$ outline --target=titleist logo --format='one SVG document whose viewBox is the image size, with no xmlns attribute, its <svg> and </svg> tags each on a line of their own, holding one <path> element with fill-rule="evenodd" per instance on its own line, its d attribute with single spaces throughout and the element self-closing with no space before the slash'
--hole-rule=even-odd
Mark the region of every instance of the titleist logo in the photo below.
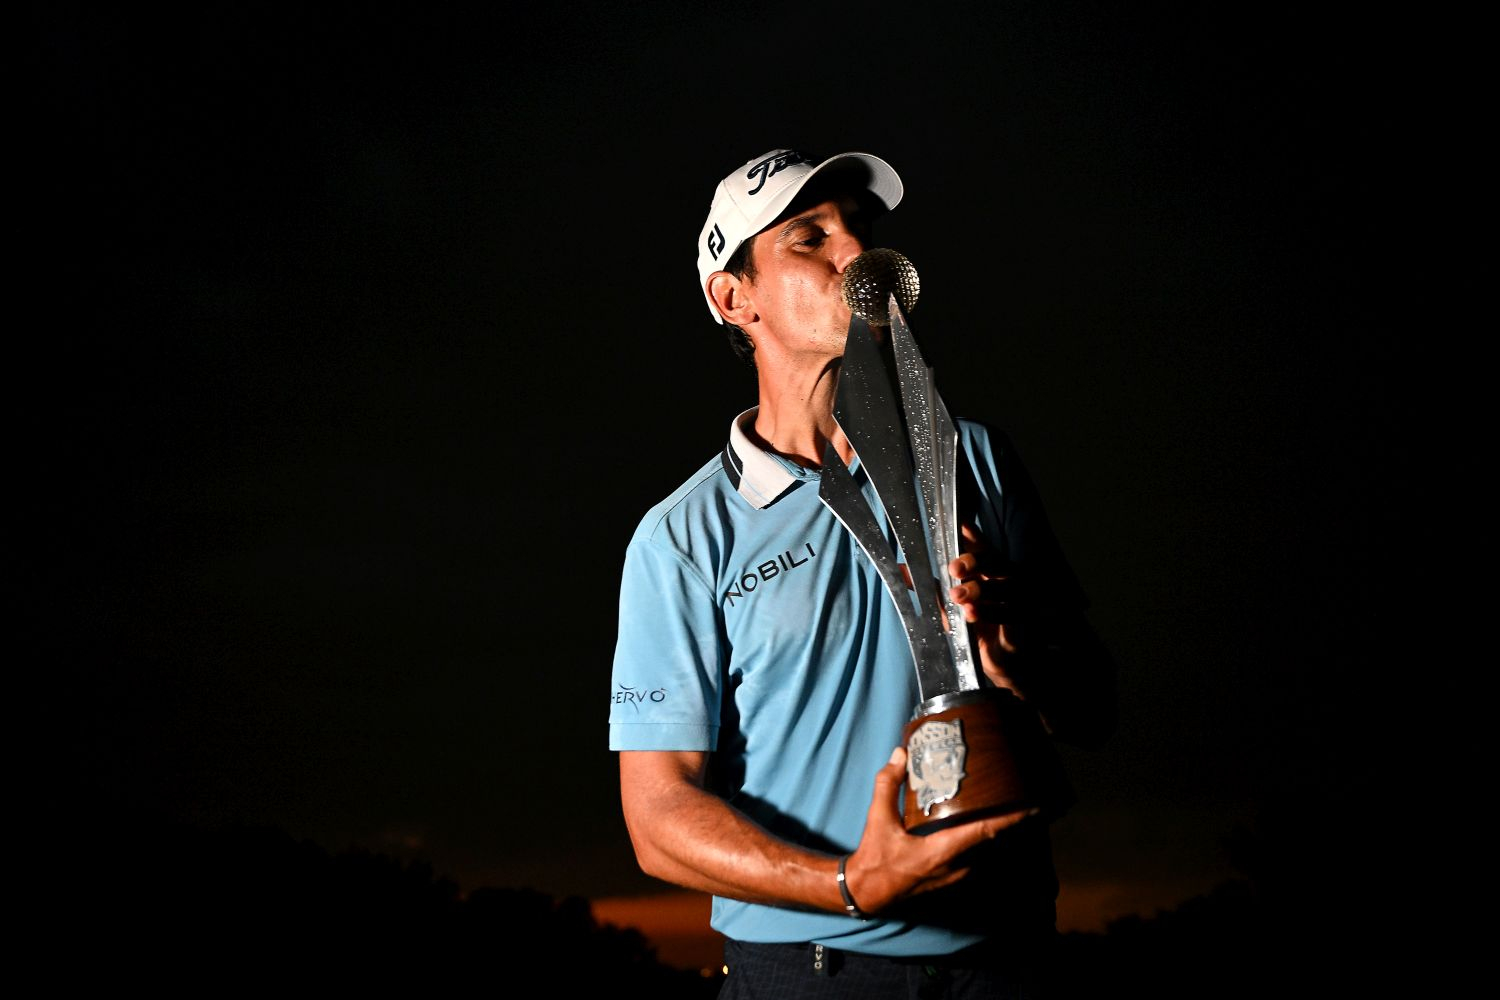
<svg viewBox="0 0 1500 1000">
<path fill-rule="evenodd" d="M 747 194 L 753 196 L 762 189 L 767 180 L 788 166 L 812 161 L 799 152 L 787 150 L 767 158 L 752 166 L 746 174 L 746 180 L 754 180 L 759 176 L 759 182 Z"/>
</svg>

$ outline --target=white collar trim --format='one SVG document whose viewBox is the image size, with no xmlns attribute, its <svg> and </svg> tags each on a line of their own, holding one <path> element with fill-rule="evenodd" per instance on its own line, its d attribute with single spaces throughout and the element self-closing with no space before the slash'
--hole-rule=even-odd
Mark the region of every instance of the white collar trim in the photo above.
<svg viewBox="0 0 1500 1000">
<path fill-rule="evenodd" d="M 754 420 L 758 412 L 758 406 L 745 411 L 735 418 L 731 425 L 728 445 L 724 453 L 725 467 L 739 494 L 755 509 L 764 509 L 786 492 L 798 479 L 777 457 L 752 442 L 744 428 Z"/>
</svg>

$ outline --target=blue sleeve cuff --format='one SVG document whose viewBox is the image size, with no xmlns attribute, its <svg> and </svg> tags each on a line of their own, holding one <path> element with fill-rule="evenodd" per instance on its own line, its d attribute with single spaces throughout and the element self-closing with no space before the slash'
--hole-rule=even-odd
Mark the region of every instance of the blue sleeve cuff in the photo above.
<svg viewBox="0 0 1500 1000">
<path fill-rule="evenodd" d="M 716 747 L 718 726 L 714 725 L 694 724 L 632 723 L 611 723 L 609 729 L 609 750 L 713 751 Z"/>
</svg>

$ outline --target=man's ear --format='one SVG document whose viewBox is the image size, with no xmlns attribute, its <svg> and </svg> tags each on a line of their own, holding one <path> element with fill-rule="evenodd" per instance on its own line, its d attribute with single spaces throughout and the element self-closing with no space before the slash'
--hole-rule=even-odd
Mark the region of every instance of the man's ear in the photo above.
<svg viewBox="0 0 1500 1000">
<path fill-rule="evenodd" d="M 726 271 L 716 271 L 708 277 L 706 287 L 709 297 L 726 322 L 742 328 L 758 319 L 748 295 L 749 289 L 747 283 Z"/>
</svg>

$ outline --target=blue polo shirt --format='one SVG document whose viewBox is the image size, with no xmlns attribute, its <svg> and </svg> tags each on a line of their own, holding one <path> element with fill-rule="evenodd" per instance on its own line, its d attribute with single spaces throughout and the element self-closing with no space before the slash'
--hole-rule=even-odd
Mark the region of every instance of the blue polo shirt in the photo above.
<svg viewBox="0 0 1500 1000">
<path fill-rule="evenodd" d="M 867 815 L 876 772 L 886 763 L 919 699 L 912 656 L 899 615 L 872 564 L 818 495 L 819 474 L 757 447 L 743 431 L 756 418 L 754 408 L 734 420 L 727 448 L 642 519 L 626 551 L 611 699 L 609 745 L 612 750 L 709 751 L 716 791 L 775 835 L 814 850 L 842 853 L 857 846 Z M 891 955 L 944 954 L 977 942 L 981 935 L 918 922 L 801 911 L 714 897 L 711 925 L 729 938 L 759 942 L 819 942 L 851 951 Z M 990 433 L 981 425 L 958 420 L 961 453 L 979 487 L 978 527 L 985 536 L 1009 547 L 1012 558 L 1026 555 L 1031 489 L 1017 466 L 1015 493 L 1007 495 Z M 856 460 L 851 472 L 884 524 L 873 488 Z M 1048 857 L 1044 885 L 1056 895 Z"/>
</svg>

